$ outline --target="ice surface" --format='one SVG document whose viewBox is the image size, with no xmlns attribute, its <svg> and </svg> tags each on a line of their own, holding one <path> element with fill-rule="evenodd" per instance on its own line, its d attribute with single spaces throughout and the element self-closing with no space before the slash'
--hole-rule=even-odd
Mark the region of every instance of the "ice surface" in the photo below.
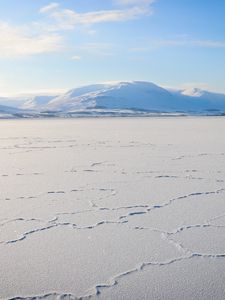
<svg viewBox="0 0 225 300">
<path fill-rule="evenodd" d="M 0 124 L 0 242 L 0 299 L 45 299 L 49 300 L 94 299 L 201 299 L 225 299 L 225 257 L 225 142 L 223 135 L 225 120 L 221 118 L 197 118 L 100 119 L 28 120 L 2 120 Z"/>
</svg>

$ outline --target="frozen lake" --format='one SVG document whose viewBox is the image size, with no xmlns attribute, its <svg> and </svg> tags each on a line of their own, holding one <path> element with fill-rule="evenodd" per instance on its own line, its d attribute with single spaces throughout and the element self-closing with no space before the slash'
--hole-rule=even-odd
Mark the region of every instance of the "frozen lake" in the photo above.
<svg viewBox="0 0 225 300">
<path fill-rule="evenodd" d="M 133 299 L 183 300 L 225 300 L 225 118 L 182 118 L 103 119 L 2 120 L 0 122 L 0 299 L 25 299 L 68 300 L 80 298 L 123 300 Z"/>
</svg>

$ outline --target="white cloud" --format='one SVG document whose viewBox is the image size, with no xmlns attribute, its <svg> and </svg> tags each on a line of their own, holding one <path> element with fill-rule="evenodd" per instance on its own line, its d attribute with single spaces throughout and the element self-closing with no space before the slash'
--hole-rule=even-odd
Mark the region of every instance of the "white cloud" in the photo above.
<svg viewBox="0 0 225 300">
<path fill-rule="evenodd" d="M 119 5 L 128 5 L 126 6 L 133 5 L 138 6 L 149 5 L 155 2 L 157 0 L 115 0 L 115 3 Z"/>
<path fill-rule="evenodd" d="M 85 53 L 89 55 L 100 56 L 111 56 L 114 54 L 114 50 L 115 50 L 113 45 L 109 43 L 103 43 L 99 42 L 97 43 L 89 43 L 81 45 L 78 47 L 76 48 L 81 51 L 79 52 Z"/>
<path fill-rule="evenodd" d="M 77 13 L 74 11 L 66 9 L 61 11 L 51 13 L 51 17 L 53 17 L 61 27 L 67 29 L 71 29 L 80 24 L 81 25 L 89 25 L 98 23 L 109 22 L 118 22 L 131 20 L 135 19 L 144 14 L 147 14 L 147 9 L 134 7 L 134 8 L 129 9 L 125 10 L 116 10 L 102 11 L 83 13 Z"/>
<path fill-rule="evenodd" d="M 172 39 L 164 39 L 147 41 L 145 45 L 143 46 L 137 47 L 130 49 L 130 51 L 135 52 L 146 52 L 163 47 L 191 47 L 212 48 L 225 48 L 225 42 L 223 41 L 212 40 L 194 39 L 187 36 L 184 36 L 184 37 Z"/>
<path fill-rule="evenodd" d="M 121 8 L 122 9 L 103 10 L 80 13 L 70 9 L 60 9 L 58 5 L 56 7 L 56 3 L 53 3 L 41 9 L 40 12 L 46 14 L 50 19 L 54 21 L 54 26 L 52 23 L 50 26 L 51 30 L 70 30 L 76 28 L 76 26 L 81 25 L 89 26 L 97 23 L 116 22 L 121 22 L 138 19 L 143 16 L 151 14 L 152 12 L 150 4 L 154 2 L 153 0 L 119 0 L 120 4 L 127 6 L 129 7 Z"/>
<path fill-rule="evenodd" d="M 199 89 L 202 90 L 212 90 L 212 88 L 208 83 L 198 82 L 191 82 L 189 83 L 185 83 L 180 86 L 180 89 L 183 90 L 183 94 L 192 95 L 190 94 L 197 93 Z"/>
<path fill-rule="evenodd" d="M 76 61 L 81 60 L 81 56 L 77 55 L 75 55 L 71 57 L 71 60 L 75 60 Z"/>
<path fill-rule="evenodd" d="M 113 22 L 123 22 L 140 18 L 151 13 L 151 7 L 149 4 L 153 3 L 153 0 L 120 0 L 119 2 L 125 6 L 118 9 L 92 11 L 80 13 L 70 9 L 62 9 L 58 2 L 53 2 L 41 8 L 39 11 L 42 15 L 45 15 L 44 20 L 42 18 L 34 22 L 26 24 L 23 26 L 16 26 L 6 22 L 0 22 L 0 57 L 20 57 L 45 53 L 62 51 L 63 47 L 63 37 L 62 30 L 73 30 L 77 28 L 83 30 L 88 34 L 92 35 L 96 33 L 96 31 L 92 29 L 92 25 L 100 23 Z M 93 44 L 82 50 L 88 52 L 93 51 L 93 54 L 110 55 L 109 47 L 102 44 Z"/>
<path fill-rule="evenodd" d="M 73 48 L 74 53 L 77 53 L 68 58 L 71 60 L 78 61 L 84 59 L 82 58 L 94 57 L 98 58 L 109 57 L 115 55 L 117 48 L 113 44 L 101 42 L 89 42 L 91 43 L 78 44 L 74 47 Z"/>
<path fill-rule="evenodd" d="M 210 40 L 192 39 L 173 39 L 171 40 L 162 40 L 157 42 L 156 45 L 161 46 L 194 46 L 198 47 L 215 48 L 225 48 L 225 42 L 219 41 Z"/>
<path fill-rule="evenodd" d="M 33 35 L 29 32 L 27 28 L 14 27 L 5 22 L 0 22 L 0 57 L 18 57 L 37 54 L 52 52 L 60 51 L 62 48 L 62 36 L 55 34 L 45 34 Z"/>
<path fill-rule="evenodd" d="M 53 2 L 48 5 L 41 8 L 39 12 L 42 13 L 47 13 L 52 11 L 58 8 L 59 6 L 59 4 L 55 2 Z"/>
</svg>

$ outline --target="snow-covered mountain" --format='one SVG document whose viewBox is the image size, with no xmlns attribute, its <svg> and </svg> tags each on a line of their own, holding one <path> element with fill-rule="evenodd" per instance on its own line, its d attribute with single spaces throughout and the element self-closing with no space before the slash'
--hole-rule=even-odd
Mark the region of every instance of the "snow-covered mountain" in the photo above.
<svg viewBox="0 0 225 300">
<path fill-rule="evenodd" d="M 27 98 L 23 96 L 19 97 L 0 97 L 0 105 L 11 107 L 17 108 L 21 108 L 23 104 L 27 101 L 28 101 L 28 98 Z"/>
<path fill-rule="evenodd" d="M 5 106 L 23 109 L 34 110 L 41 110 L 42 108 L 44 109 L 47 104 L 53 99 L 57 97 L 59 95 L 30 95 L 32 96 L 27 95 L 26 96 L 12 97 L 0 97 L 0 105 L 4 105 Z"/>
<path fill-rule="evenodd" d="M 0 118 L 5 118 L 5 117 L 9 118 L 14 117 L 17 115 L 21 114 L 21 116 L 24 112 L 24 111 L 17 108 L 3 105 L 0 105 Z"/>
<path fill-rule="evenodd" d="M 31 96 L 9 97 L 0 97 L 0 118 L 11 117 L 28 117 L 26 118 L 40 116 L 40 111 L 44 110 L 49 101 L 56 97 L 57 96 L 42 95 L 38 95 L 40 96 Z"/>
<path fill-rule="evenodd" d="M 135 81 L 131 82 L 120 82 L 116 83 L 91 85 L 75 89 L 53 99 L 47 104 L 46 108 L 49 110 L 70 112 L 74 110 L 85 109 L 94 109 L 98 108 L 105 109 L 125 109 L 142 110 L 166 112 L 200 112 L 210 110 L 219 110 L 225 111 L 225 94 L 220 94 L 212 93 L 200 90 L 193 90 L 192 93 L 184 90 L 176 91 L 171 91 L 158 86 L 150 82 L 144 82 Z"/>
<path fill-rule="evenodd" d="M 57 96 L 51 96 L 41 95 L 25 99 L 17 107 L 33 114 L 48 114 L 61 116 L 68 114 L 93 115 L 127 114 L 133 114 L 142 112 L 167 113 L 204 114 L 225 114 L 225 94 L 214 93 L 198 89 L 175 90 L 165 89 L 150 82 L 134 81 L 129 82 L 120 82 L 108 83 L 89 85 L 73 89 L 64 94 Z"/>
<path fill-rule="evenodd" d="M 173 92 L 174 97 L 179 98 L 185 105 L 185 103 L 189 103 L 188 110 L 193 111 L 201 112 L 202 111 L 211 111 L 216 110 L 225 112 L 225 94 L 210 92 L 201 89 L 195 88 L 192 89 L 181 90 L 179 91 Z"/>
<path fill-rule="evenodd" d="M 37 110 L 44 110 L 48 104 L 51 100 L 57 97 L 57 95 L 41 95 L 39 96 L 34 96 L 27 99 L 21 106 L 22 109 Z"/>
<path fill-rule="evenodd" d="M 0 105 L 0 112 L 3 113 L 3 112 L 10 113 L 16 113 L 20 111 L 20 109 L 13 107 L 2 105 Z"/>
<path fill-rule="evenodd" d="M 96 108 L 113 109 L 138 109 L 147 110 L 151 109 L 153 110 L 166 105 L 166 103 L 171 101 L 171 94 L 166 90 L 151 83 L 143 82 L 118 82 L 120 83 L 106 84 L 100 84 L 92 85 L 72 90 L 63 95 L 56 98 L 49 102 L 48 109 L 68 111 L 71 111 L 79 109 L 92 109 Z"/>
</svg>

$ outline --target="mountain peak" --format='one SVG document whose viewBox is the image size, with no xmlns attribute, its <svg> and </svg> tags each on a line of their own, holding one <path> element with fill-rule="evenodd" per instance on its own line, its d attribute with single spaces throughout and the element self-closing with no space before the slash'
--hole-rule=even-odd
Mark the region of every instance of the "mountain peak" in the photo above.
<svg viewBox="0 0 225 300">
<path fill-rule="evenodd" d="M 201 97 L 204 93 L 205 91 L 199 88 L 187 88 L 189 89 L 182 90 L 182 92 L 181 93 L 186 96 L 199 97 Z"/>
<path fill-rule="evenodd" d="M 216 111 L 225 112 L 225 95 L 206 91 L 197 88 L 181 90 L 176 90 L 176 91 L 163 88 L 151 82 L 141 81 L 119 81 L 115 82 L 109 82 L 94 84 L 79 87 L 69 90 L 68 92 L 58 96 L 41 95 L 28 99 L 21 108 L 39 111 L 48 111 L 68 113 L 81 110 L 85 112 L 89 112 L 92 110 L 100 109 L 105 111 L 116 110 L 148 111 L 161 112 L 168 112 L 201 113 L 209 111 Z"/>
</svg>

